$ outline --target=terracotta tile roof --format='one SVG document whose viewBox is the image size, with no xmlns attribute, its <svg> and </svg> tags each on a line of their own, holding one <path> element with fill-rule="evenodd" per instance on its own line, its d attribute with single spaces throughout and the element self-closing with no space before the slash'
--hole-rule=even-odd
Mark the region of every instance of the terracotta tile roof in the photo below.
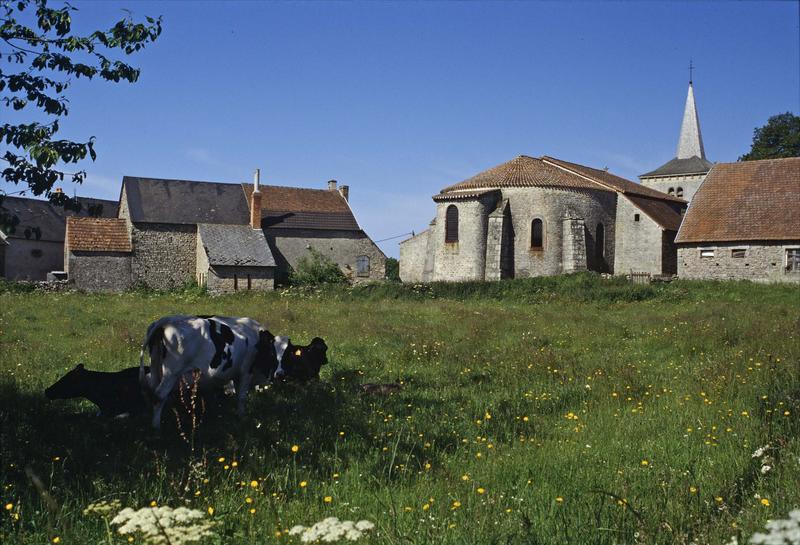
<svg viewBox="0 0 800 545">
<path fill-rule="evenodd" d="M 644 186 L 613 174 L 607 171 L 594 168 L 553 158 L 545 155 L 542 160 L 567 169 L 580 175 L 588 177 L 607 187 L 627 195 L 637 195 L 652 198 L 666 200 L 684 204 L 687 202 L 682 199 Z"/>
<path fill-rule="evenodd" d="M 676 157 L 654 170 L 640 175 L 640 178 L 698 174 L 705 174 L 713 167 L 714 163 L 698 156 L 694 156 L 689 158 L 680 159 Z"/>
<path fill-rule="evenodd" d="M 471 199 L 486 195 L 498 191 L 497 189 L 488 189 L 486 190 L 457 190 L 439 194 L 432 197 L 433 200 L 437 202 L 446 201 L 450 201 L 462 199 Z"/>
<path fill-rule="evenodd" d="M 513 159 L 484 171 L 461 182 L 444 188 L 440 194 L 461 190 L 518 187 L 560 187 L 564 188 L 604 190 L 595 183 L 551 165 L 538 158 L 521 155 Z"/>
<path fill-rule="evenodd" d="M 676 238 L 677 243 L 698 242 L 764 240 L 800 240 L 800 157 L 768 160 L 715 164 L 695 194 Z"/>
<path fill-rule="evenodd" d="M 129 235 L 125 220 L 113 218 L 68 217 L 66 221 L 66 242 L 67 250 L 92 251 L 127 252 L 132 251 Z"/>
<path fill-rule="evenodd" d="M 347 202 L 338 191 L 278 186 L 261 185 L 260 189 L 262 196 L 262 224 L 264 228 L 311 229 L 357 231 L 361 230 Z M 253 190 L 252 184 L 241 184 L 248 204 Z"/>
<path fill-rule="evenodd" d="M 661 227 L 666 230 L 677 231 L 679 228 L 683 217 L 680 212 L 682 205 L 675 203 L 668 202 L 664 200 L 626 194 L 625 197 Z"/>
</svg>

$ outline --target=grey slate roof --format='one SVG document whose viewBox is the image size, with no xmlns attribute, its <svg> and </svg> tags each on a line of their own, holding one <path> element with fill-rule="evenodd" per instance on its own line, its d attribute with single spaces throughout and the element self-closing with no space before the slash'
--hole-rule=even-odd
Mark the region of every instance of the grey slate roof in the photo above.
<svg viewBox="0 0 800 545">
<path fill-rule="evenodd" d="M 52 204 L 46 200 L 8 196 L 3 199 L 2 207 L 3 211 L 17 217 L 20 222 L 17 226 L 14 233 L 5 233 L 9 239 L 25 239 L 25 229 L 37 227 L 41 230 L 41 240 L 59 242 L 65 239 L 66 217 L 71 216 L 88 216 L 88 205 L 102 205 L 102 211 L 100 217 L 116 217 L 118 204 L 114 201 L 92 198 L 78 197 L 78 201 L 82 204 L 81 212 L 77 213 Z"/>
<path fill-rule="evenodd" d="M 706 159 L 696 156 L 692 156 L 694 157 L 683 159 L 674 158 L 656 169 L 647 173 L 641 175 L 639 178 L 696 174 L 705 174 L 712 168 L 714 164 Z"/>
<path fill-rule="evenodd" d="M 253 229 L 248 225 L 234 225 L 208 224 L 200 223 L 198 227 L 198 232 L 211 266 L 233 266 L 272 267 L 276 265 L 275 261 L 262 230 Z"/>
<path fill-rule="evenodd" d="M 234 184 L 134 177 L 124 176 L 123 181 L 123 189 L 126 193 L 132 221 L 148 223 L 189 224 L 207 223 L 220 224 L 249 224 L 249 208 L 240 184 Z"/>
</svg>

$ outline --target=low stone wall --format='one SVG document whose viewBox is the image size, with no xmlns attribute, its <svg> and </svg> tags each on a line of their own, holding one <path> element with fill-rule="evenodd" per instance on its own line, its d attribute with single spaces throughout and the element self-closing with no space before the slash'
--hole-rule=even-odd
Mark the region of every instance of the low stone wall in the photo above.
<svg viewBox="0 0 800 545">
<path fill-rule="evenodd" d="M 408 283 L 424 282 L 428 280 L 424 277 L 424 273 L 426 258 L 426 252 L 428 248 L 428 240 L 429 230 L 425 230 L 415 236 L 400 243 L 399 273 L 401 281 Z"/>
<path fill-rule="evenodd" d="M 786 270 L 786 249 L 791 248 L 800 248 L 800 240 L 783 242 L 761 241 L 738 243 L 731 242 L 708 244 L 679 244 L 678 253 L 678 277 L 688 279 L 745 280 L 764 282 L 800 282 L 800 272 L 791 272 Z M 733 257 L 743 253 L 744 257 Z M 701 257 L 703 252 L 709 257 Z"/>
</svg>

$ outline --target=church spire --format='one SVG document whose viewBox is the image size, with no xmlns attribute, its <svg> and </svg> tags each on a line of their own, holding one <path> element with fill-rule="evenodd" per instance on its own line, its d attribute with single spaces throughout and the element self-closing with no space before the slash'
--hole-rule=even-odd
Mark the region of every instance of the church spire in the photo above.
<svg viewBox="0 0 800 545">
<path fill-rule="evenodd" d="M 690 78 L 689 85 L 677 151 L 677 159 L 686 159 L 696 156 L 705 159 L 705 155 L 698 117 L 696 109 L 691 73 L 693 67 L 690 63 Z"/>
</svg>

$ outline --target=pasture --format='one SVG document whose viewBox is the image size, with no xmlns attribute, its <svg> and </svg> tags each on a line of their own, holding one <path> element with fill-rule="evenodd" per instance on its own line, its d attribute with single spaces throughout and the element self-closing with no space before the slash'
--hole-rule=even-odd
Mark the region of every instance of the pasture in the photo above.
<svg viewBox="0 0 800 545">
<path fill-rule="evenodd" d="M 742 544 L 770 518 L 784 518 L 800 505 L 800 302 L 797 287 L 683 282 L 645 287 L 580 275 L 570 277 L 485 284 L 375 287 L 209 297 L 201 293 L 96 295 L 0 292 L 0 542 L 7 544 L 68 544 L 127 543 L 103 517 L 83 511 L 92 502 L 118 500 L 121 507 L 184 506 L 201 510 L 214 524 L 208 543 L 242 544 L 299 543 L 287 530 L 297 524 L 310 525 L 329 516 L 376 523 L 363 542 L 401 544 L 727 543 L 735 535 Z M 165 410 L 162 437 L 153 437 L 147 419 L 102 420 L 89 402 L 45 400 L 42 391 L 79 362 L 98 370 L 116 370 L 138 364 L 140 343 L 150 320 L 171 313 L 248 315 L 303 345 L 318 334 L 327 341 L 329 362 L 317 384 L 284 384 L 251 394 L 245 420 L 236 419 L 233 398 L 217 404 L 194 401 L 194 410 Z M 392 393 L 361 393 L 362 383 L 398 383 L 403 387 Z"/>
</svg>

